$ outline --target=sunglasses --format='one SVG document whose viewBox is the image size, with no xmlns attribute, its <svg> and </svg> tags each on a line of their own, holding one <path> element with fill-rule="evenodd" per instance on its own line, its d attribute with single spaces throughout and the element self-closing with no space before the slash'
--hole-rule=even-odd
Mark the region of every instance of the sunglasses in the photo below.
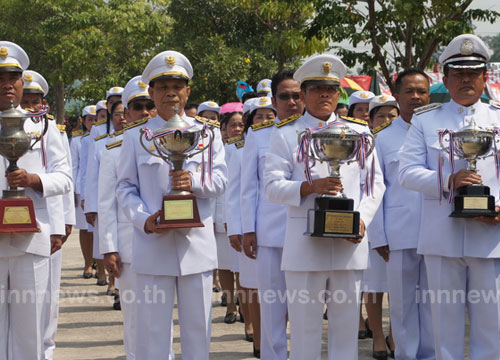
<svg viewBox="0 0 500 360">
<path fill-rule="evenodd" d="M 145 109 L 149 111 L 153 110 L 155 107 L 155 106 L 154 102 L 149 102 L 145 104 L 137 102 L 132 104 L 132 109 L 135 111 L 141 111 Z"/>
<path fill-rule="evenodd" d="M 291 98 L 295 99 L 293 100 L 298 100 L 300 97 L 299 93 L 297 92 L 293 93 L 282 93 L 278 94 L 278 98 L 281 100 L 286 101 L 290 99 Z"/>
</svg>

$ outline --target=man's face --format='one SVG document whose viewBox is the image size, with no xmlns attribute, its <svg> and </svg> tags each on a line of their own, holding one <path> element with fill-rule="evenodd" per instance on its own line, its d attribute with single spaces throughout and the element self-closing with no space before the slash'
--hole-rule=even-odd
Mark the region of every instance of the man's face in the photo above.
<svg viewBox="0 0 500 360">
<path fill-rule="evenodd" d="M 306 86 L 305 91 L 301 91 L 301 99 L 305 105 L 306 110 L 315 117 L 321 119 L 326 119 L 333 113 L 337 105 L 340 95 L 339 89 L 337 85 L 315 84 L 310 84 Z"/>
<path fill-rule="evenodd" d="M 149 87 L 149 93 L 157 109 L 159 114 L 168 114 L 172 112 L 176 106 L 179 110 L 179 114 L 183 114 L 185 106 L 188 100 L 190 93 L 190 87 L 187 85 L 185 80 L 179 79 L 161 79 L 154 81 L 154 85 Z"/>
<path fill-rule="evenodd" d="M 292 79 L 285 79 L 278 84 L 276 91 L 277 92 L 272 98 L 272 103 L 277 112 L 278 119 L 285 119 L 293 115 L 298 113 L 302 114 L 304 109 L 304 105 L 300 97 L 300 84 L 296 81 Z"/>
<path fill-rule="evenodd" d="M 14 104 L 14 106 L 19 106 L 23 93 L 23 88 L 24 82 L 22 78 L 21 73 L 15 72 L 0 72 L 0 111 L 7 110 L 10 106 L 11 100 Z"/>
<path fill-rule="evenodd" d="M 428 80 L 421 74 L 406 75 L 402 80 L 399 92 L 394 94 L 394 96 L 399 104 L 401 113 L 404 114 L 413 114 L 415 108 L 429 104 L 430 101 L 429 84 Z"/>
<path fill-rule="evenodd" d="M 484 90 L 487 76 L 483 69 L 449 69 L 448 75 L 443 78 L 444 85 L 449 91 L 451 99 L 463 106 L 469 106 L 477 102 L 480 98 Z"/>
<path fill-rule="evenodd" d="M 140 100 L 136 100 L 129 103 L 125 112 L 127 116 L 127 121 L 133 121 L 138 120 L 144 118 L 150 118 L 155 117 L 157 113 L 155 105 L 153 101 L 148 99 L 142 99 Z"/>
<path fill-rule="evenodd" d="M 32 109 L 36 111 L 40 110 L 42 106 L 42 94 L 24 93 L 23 94 L 20 105 L 24 109 Z"/>
<path fill-rule="evenodd" d="M 112 105 L 116 102 L 121 100 L 121 96 L 117 95 L 112 95 L 106 100 L 106 104 L 108 113 L 110 113 L 112 108 Z"/>
</svg>

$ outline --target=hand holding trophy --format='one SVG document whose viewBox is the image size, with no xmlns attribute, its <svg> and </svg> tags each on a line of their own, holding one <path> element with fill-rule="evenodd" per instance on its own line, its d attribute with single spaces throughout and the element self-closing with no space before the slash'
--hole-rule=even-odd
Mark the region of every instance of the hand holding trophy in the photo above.
<svg viewBox="0 0 500 360">
<path fill-rule="evenodd" d="M 162 159 L 173 166 L 173 172 L 182 170 L 185 160 L 211 148 L 214 137 L 212 128 L 206 126 L 202 129 L 190 124 L 178 115 L 178 108 L 173 115 L 167 122 L 166 126 L 151 133 L 148 129 L 141 129 L 140 143 L 149 154 Z M 179 228 L 203 227 L 204 226 L 200 219 L 197 205 L 196 198 L 192 192 L 172 189 L 169 194 L 164 195 L 162 205 L 159 223 L 157 227 L 165 230 Z M 195 150 L 199 145 L 201 140 L 207 137 L 209 138 L 208 144 L 202 144 L 201 149 Z M 152 148 L 145 145 L 144 138 L 154 144 Z M 202 159 L 202 165 L 203 171 L 205 165 Z M 151 150 L 153 147 L 156 151 L 156 153 Z"/>
<path fill-rule="evenodd" d="M 342 123 L 331 123 L 322 127 L 311 130 L 307 129 L 299 134 L 299 153 L 303 153 L 298 160 L 305 163 L 307 181 L 312 182 L 308 174 L 310 165 L 310 158 L 321 162 L 326 161 L 330 164 L 331 171 L 329 177 L 340 179 L 340 166 L 345 163 L 349 164 L 357 160 L 362 168 L 375 147 L 374 138 L 370 133 L 358 133 Z M 342 191 L 334 195 L 323 195 L 315 199 L 315 209 L 308 210 L 308 224 L 306 234 L 315 237 L 344 238 L 361 238 L 360 229 L 360 215 L 358 211 L 354 211 L 354 200 L 347 197 Z"/>
<path fill-rule="evenodd" d="M 496 144 L 498 131 L 493 129 L 484 129 L 480 127 L 471 119 L 470 124 L 463 127 L 457 131 L 443 130 L 438 130 L 440 145 L 443 150 L 449 155 L 451 171 L 454 172 L 454 161 L 455 157 L 467 160 L 467 170 L 477 172 L 476 166 L 477 160 L 486 158 L 490 156 L 497 156 Z M 480 184 L 464 186 L 457 189 L 457 195 L 453 197 L 453 184 L 450 185 L 450 200 L 454 199 L 454 210 L 449 217 L 455 217 L 468 218 L 482 216 L 495 217 L 499 214 L 495 210 L 495 197 L 490 194 L 490 187 Z"/>
<path fill-rule="evenodd" d="M 0 202 L 0 233 L 22 233 L 39 232 L 36 220 L 33 202 L 30 198 L 25 196 L 24 189 L 19 189 L 16 187 L 11 187 L 7 190 L 3 190 Z M 24 130 L 24 123 L 28 116 L 15 108 L 11 101 L 11 108 L 5 111 L 0 114 L 0 122 L 1 126 L 0 135 L 0 154 L 9 161 L 9 165 L 5 172 L 9 173 L 18 170 L 17 162 L 29 149 L 31 144 L 31 140 Z"/>
</svg>

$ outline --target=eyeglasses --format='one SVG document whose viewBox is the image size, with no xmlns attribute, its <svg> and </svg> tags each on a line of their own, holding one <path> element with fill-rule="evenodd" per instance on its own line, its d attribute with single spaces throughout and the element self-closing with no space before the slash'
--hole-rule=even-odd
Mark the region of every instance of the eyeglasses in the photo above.
<svg viewBox="0 0 500 360">
<path fill-rule="evenodd" d="M 136 102 L 132 104 L 132 109 L 135 111 L 141 111 L 145 109 L 149 111 L 153 110 L 155 107 L 154 101 L 153 103 L 152 101 L 145 104 L 143 103 Z"/>
<path fill-rule="evenodd" d="M 281 100 L 286 101 L 290 99 L 291 98 L 295 99 L 293 100 L 297 100 L 300 98 L 300 94 L 297 92 L 293 92 L 295 93 L 282 93 L 278 94 L 278 98 Z"/>
</svg>

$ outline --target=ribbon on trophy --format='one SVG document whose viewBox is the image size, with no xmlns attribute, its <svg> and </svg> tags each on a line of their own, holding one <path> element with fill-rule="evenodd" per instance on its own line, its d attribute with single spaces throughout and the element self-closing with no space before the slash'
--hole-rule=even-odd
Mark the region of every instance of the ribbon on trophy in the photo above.
<svg viewBox="0 0 500 360">
<path fill-rule="evenodd" d="M 447 199 L 448 203 L 452 202 L 454 198 L 454 181 L 451 177 L 454 173 L 455 167 L 455 156 L 454 143 L 452 137 L 453 131 L 446 129 L 438 129 L 438 135 L 441 144 L 447 135 L 449 139 L 448 153 L 450 168 L 451 171 L 450 176 L 451 182 L 449 185 L 449 190 Z M 443 197 L 444 188 L 443 171 L 443 166 L 444 162 L 443 158 L 439 152 L 438 157 L 438 173 L 437 171 L 438 179 L 438 196 L 440 205 Z"/>
<path fill-rule="evenodd" d="M 43 130 L 33 143 L 30 148 L 33 149 L 33 147 L 39 140 L 41 143 L 41 154 L 42 166 L 47 169 L 48 160 L 45 142 L 44 141 L 44 136 L 48 128 L 48 119 Z M 47 105 L 42 105 L 41 109 L 38 111 L 29 112 L 30 117 L 35 124 L 37 124 L 44 120 L 45 120 L 45 115 L 50 111 L 50 107 Z"/>
<path fill-rule="evenodd" d="M 182 133 L 186 132 L 196 127 L 196 125 L 192 125 L 184 128 L 169 129 L 157 133 L 153 133 L 149 128 L 145 127 L 141 128 L 144 132 L 144 137 L 149 141 L 166 136 L 167 135 L 174 134 L 174 137 L 177 133 L 182 137 Z M 208 177 L 212 183 L 213 165 L 213 159 L 214 157 L 213 146 L 209 146 L 208 173 Z M 201 184 L 203 189 L 205 186 L 205 178 L 207 170 L 205 164 L 204 151 L 202 151 L 201 178 Z M 209 144 L 213 142 L 212 135 L 208 129 L 207 125 L 208 124 L 204 123 L 202 133 L 202 147 L 205 147 L 204 135 L 208 133 L 209 140 Z M 158 152 L 161 153 L 159 148 L 155 141 L 152 142 Z"/>
<path fill-rule="evenodd" d="M 315 164 L 315 160 L 314 156 L 311 156 L 311 135 L 317 132 L 319 132 L 334 126 L 346 126 L 343 122 L 336 120 L 325 125 L 317 127 L 312 129 L 308 128 L 300 135 L 298 149 L 296 157 L 296 161 L 299 163 L 304 163 L 304 171 L 305 177 L 309 184 L 312 185 L 312 180 L 311 169 Z M 368 156 L 370 143 L 369 138 L 365 133 L 360 133 L 352 129 L 350 130 L 360 135 L 361 141 L 356 153 L 356 160 L 360 169 L 364 170 L 366 166 L 366 160 Z M 375 159 L 373 156 L 371 165 L 367 172 L 366 179 L 365 194 L 368 196 L 373 195 L 375 172 Z"/>
</svg>

